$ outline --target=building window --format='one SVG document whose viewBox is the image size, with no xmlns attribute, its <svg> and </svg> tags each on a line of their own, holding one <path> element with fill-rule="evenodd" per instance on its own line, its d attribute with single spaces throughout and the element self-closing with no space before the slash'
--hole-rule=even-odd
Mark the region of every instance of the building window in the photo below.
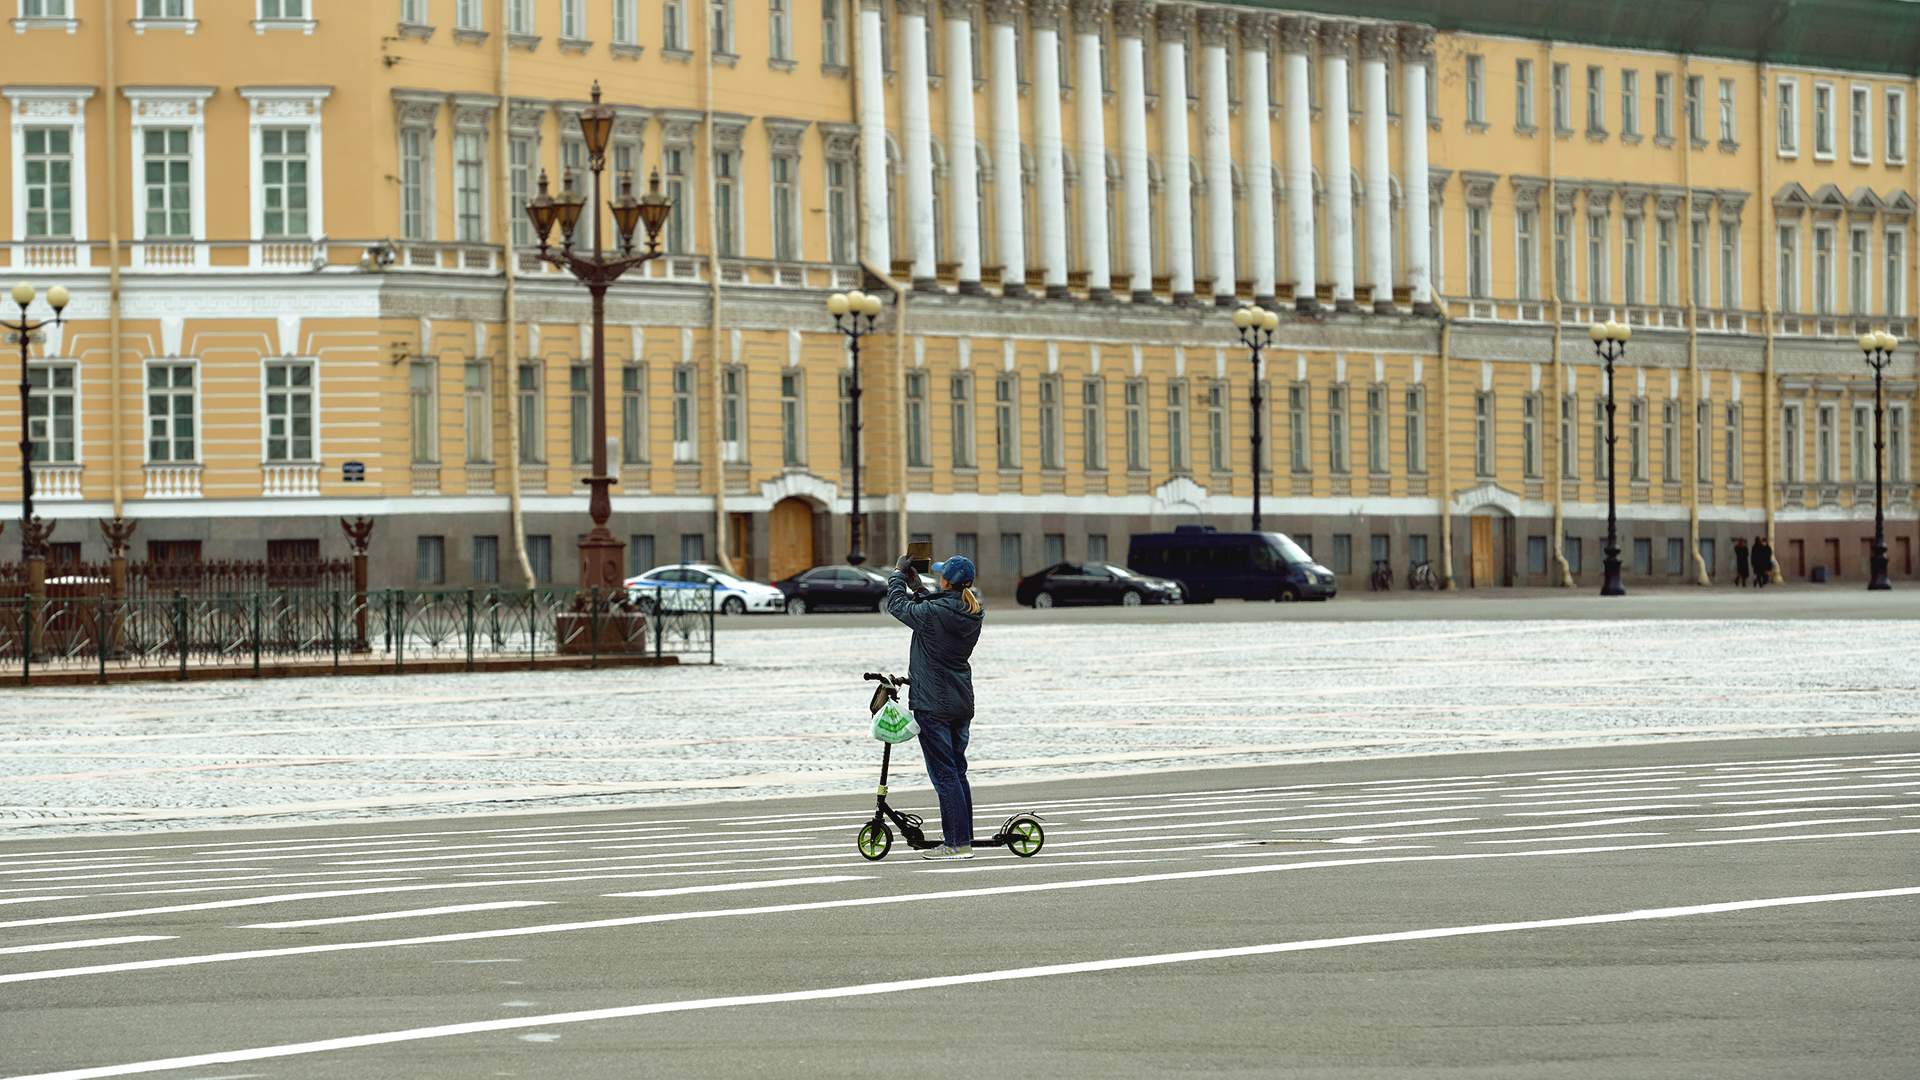
<svg viewBox="0 0 1920 1080">
<path fill-rule="evenodd" d="M 1734 485 L 1741 483 L 1741 420 L 1740 405 L 1729 404 L 1725 406 L 1722 435 L 1724 463 L 1727 484 Z"/>
<path fill-rule="evenodd" d="M 1554 218 L 1553 253 L 1555 280 L 1554 286 L 1556 296 L 1565 302 L 1574 298 L 1574 266 L 1572 259 L 1571 246 L 1573 242 L 1573 214 L 1568 211 L 1555 211 Z"/>
<path fill-rule="evenodd" d="M 806 410 L 801 399 L 801 372 L 788 370 L 780 372 L 780 465 L 802 465 L 806 459 L 806 436 L 802 426 Z"/>
<path fill-rule="evenodd" d="M 1678 436 L 1678 406 L 1675 401 L 1667 400 L 1662 405 L 1661 433 L 1663 483 L 1677 483 L 1679 479 L 1679 460 L 1680 448 Z"/>
<path fill-rule="evenodd" d="M 1344 473 L 1348 471 L 1348 418 L 1346 388 L 1342 386 L 1333 386 L 1328 389 L 1329 468 L 1333 473 Z"/>
<path fill-rule="evenodd" d="M 1905 92 L 1901 88 L 1886 88 L 1884 101 L 1885 123 L 1885 159 L 1888 164 L 1904 164 L 1906 156 Z"/>
<path fill-rule="evenodd" d="M 1602 67 L 1589 65 L 1586 72 L 1586 130 L 1589 135 L 1604 135 L 1604 71 Z"/>
<path fill-rule="evenodd" d="M 1776 84 L 1776 132 L 1777 152 L 1784 157 L 1796 157 L 1798 150 L 1798 115 L 1797 80 L 1783 79 Z"/>
<path fill-rule="evenodd" d="M 1527 572 L 1531 575 L 1543 575 L 1547 572 L 1548 554 L 1547 537 L 1535 535 L 1527 538 Z"/>
<path fill-rule="evenodd" d="M 1561 476 L 1565 479 L 1578 479 L 1578 450 L 1576 424 L 1577 410 L 1577 399 L 1574 394 L 1563 395 L 1560 402 L 1558 437 Z"/>
<path fill-rule="evenodd" d="M 1588 218 L 1588 257 L 1587 264 L 1588 286 L 1587 293 L 1589 302 L 1603 304 L 1608 302 L 1608 287 L 1610 276 L 1608 261 L 1608 218 L 1602 214 L 1590 214 Z"/>
<path fill-rule="evenodd" d="M 1639 138 L 1640 132 L 1638 125 L 1638 72 L 1634 70 L 1623 70 L 1621 74 L 1621 135 L 1630 140 Z"/>
<path fill-rule="evenodd" d="M 1656 224 L 1656 304 L 1663 307 L 1674 306 L 1674 220 L 1662 217 Z"/>
<path fill-rule="evenodd" d="M 520 461 L 523 465 L 544 462 L 544 420 L 542 404 L 542 369 L 538 364 L 526 363 L 518 366 L 516 387 L 518 432 L 520 447 Z"/>
<path fill-rule="evenodd" d="M 1595 480 L 1606 481 L 1613 472 L 1613 446 L 1608 442 L 1607 401 L 1604 397 L 1595 397 L 1593 418 L 1594 472 Z"/>
<path fill-rule="evenodd" d="M 769 49 L 770 59 L 778 61 L 787 61 L 792 59 L 791 31 L 788 7 L 789 0 L 769 0 Z"/>
<path fill-rule="evenodd" d="M 1484 57 L 1476 54 L 1469 54 L 1465 59 L 1466 121 L 1469 125 L 1485 125 Z"/>
<path fill-rule="evenodd" d="M 1309 454 L 1308 401 L 1307 386 L 1296 384 L 1289 387 L 1288 394 L 1289 424 L 1289 444 L 1291 469 L 1294 474 L 1305 474 L 1311 472 L 1311 460 Z"/>
<path fill-rule="evenodd" d="M 931 465 L 928 449 L 927 414 L 927 375 L 923 372 L 916 371 L 905 374 L 907 464 L 911 467 L 927 467 Z M 798 414 L 797 390 L 793 406 Z M 783 406 L 785 401 L 786 384 L 783 380 Z M 797 375 L 788 377 L 798 381 Z"/>
<path fill-rule="evenodd" d="M 628 364 L 621 369 L 621 461 L 626 464 L 641 464 L 647 460 L 646 398 L 646 369 L 642 365 Z"/>
<path fill-rule="evenodd" d="M 592 461 L 591 400 L 591 373 L 588 365 L 577 363 L 569 367 L 569 427 L 571 460 L 574 465 L 585 465 Z"/>
<path fill-rule="evenodd" d="M 428 199 L 432 182 L 432 132 L 426 128 L 410 127 L 401 131 L 401 189 L 402 233 L 404 238 L 418 240 L 430 239 L 432 222 Z"/>
<path fill-rule="evenodd" d="M 23 177 L 26 237 L 30 239 L 49 238 L 71 238 L 74 234 L 73 178 L 74 174 L 73 129 L 69 127 L 48 128 L 38 127 L 24 129 Z"/>
<path fill-rule="evenodd" d="M 691 251 L 687 226 L 692 212 L 686 201 L 690 190 L 687 168 L 687 148 L 683 146 L 669 146 L 663 151 L 662 159 L 665 193 L 672 201 L 665 227 L 665 248 L 671 254 L 685 254 Z"/>
<path fill-rule="evenodd" d="M 844 6 L 847 0 L 822 0 L 822 51 L 821 62 L 824 67 L 836 68 L 845 67 Z"/>
<path fill-rule="evenodd" d="M 472 541 L 472 578 L 478 584 L 497 584 L 499 580 L 499 548 L 498 537 L 494 535 L 476 535 Z"/>
<path fill-rule="evenodd" d="M 1186 473 L 1190 469 L 1187 384 L 1183 381 L 1176 380 L 1169 382 L 1167 390 L 1167 414 L 1168 460 L 1170 472 L 1177 474 Z"/>
<path fill-rule="evenodd" d="M 1060 399 L 1060 385 L 1058 377 L 1044 377 L 1038 382 L 1041 467 L 1048 470 L 1056 470 L 1064 468 L 1062 445 L 1064 441 Z"/>
<path fill-rule="evenodd" d="M 482 243 L 486 241 L 488 232 L 486 219 L 485 186 L 486 159 L 484 134 L 478 131 L 462 131 L 455 134 L 455 187 L 456 239 L 463 242 Z"/>
<path fill-rule="evenodd" d="M 1699 76 L 1687 76 L 1686 81 L 1686 108 L 1689 137 L 1696 144 L 1705 142 L 1704 126 L 1703 79 Z"/>
<path fill-rule="evenodd" d="M 1824 225 L 1813 228 L 1814 240 L 1813 283 L 1814 312 L 1818 314 L 1831 314 L 1834 309 L 1833 295 L 1834 245 L 1833 228 Z"/>
<path fill-rule="evenodd" d="M 1901 230 L 1890 228 L 1884 233 L 1884 265 L 1883 306 L 1886 313 L 1893 316 L 1903 316 L 1905 296 L 1904 273 L 1905 269 L 1904 248 L 1905 233 Z"/>
<path fill-rule="evenodd" d="M 149 238 L 183 239 L 192 237 L 192 165 L 191 132 L 184 128 L 147 128 L 142 133 L 144 154 L 145 236 Z"/>
<path fill-rule="evenodd" d="M 259 0 L 258 16 L 261 21 L 293 21 L 304 20 L 308 18 L 307 0 Z"/>
<path fill-rule="evenodd" d="M 684 0 L 663 0 L 662 5 L 663 28 L 662 47 L 665 51 L 683 53 L 688 52 Z"/>
<path fill-rule="evenodd" d="M 533 173 L 537 153 L 535 137 L 522 135 L 512 137 L 509 142 L 509 177 L 513 207 L 524 207 L 533 192 Z M 515 213 L 511 215 L 512 243 L 517 247 L 528 247 L 534 243 L 531 225 L 524 213 Z"/>
<path fill-rule="evenodd" d="M 308 130 L 304 128 L 268 128 L 261 131 L 261 172 L 263 204 L 263 237 L 310 236 L 308 206 Z"/>
<path fill-rule="evenodd" d="M 153 463 L 182 463 L 195 461 L 197 453 L 197 410 L 195 368 L 191 363 L 157 364 L 148 365 L 146 393 L 148 436 L 148 462 Z"/>
<path fill-rule="evenodd" d="M 314 449 L 314 364 L 309 361 L 269 362 L 265 367 L 266 460 L 270 462 L 308 462 L 316 460 Z"/>
<path fill-rule="evenodd" d="M 949 381 L 953 465 L 958 468 L 973 468 L 976 463 L 976 445 L 972 387 L 972 376 L 964 374 L 954 374 Z"/>
<path fill-rule="evenodd" d="M 1010 576 L 1017 577 L 1022 574 L 1022 536 L 1018 533 L 1004 533 L 1000 533 L 1000 559 L 1002 572 Z"/>
<path fill-rule="evenodd" d="M 1582 572 L 1582 544 L 1579 538 L 1566 535 L 1563 539 L 1563 547 L 1562 552 L 1567 564 L 1569 574 L 1577 576 Z"/>
<path fill-rule="evenodd" d="M 837 264 L 847 264 L 853 262 L 854 234 L 853 205 L 851 187 L 852 163 L 844 159 L 832 159 L 827 162 L 827 221 L 830 262 Z"/>
<path fill-rule="evenodd" d="M 1647 480 L 1648 472 L 1647 412 L 1645 399 L 1635 398 L 1629 404 L 1630 481 L 1643 482 Z"/>
<path fill-rule="evenodd" d="M 482 0 L 456 0 L 455 10 L 456 14 L 455 23 L 457 29 L 463 30 L 484 31 L 483 23 Z"/>
<path fill-rule="evenodd" d="M 550 534 L 533 534 L 525 537 L 527 562 L 536 585 L 550 585 L 552 578 L 552 544 Z"/>
<path fill-rule="evenodd" d="M 475 359 L 465 363 L 463 377 L 463 430 L 466 462 L 482 463 L 491 461 L 491 425 L 492 417 L 491 394 L 491 369 L 486 361 Z"/>
<path fill-rule="evenodd" d="M 1722 308 L 1730 311 L 1739 309 L 1741 301 L 1739 277 L 1739 260 L 1738 256 L 1739 230 L 1737 223 L 1723 221 L 1720 226 L 1720 299 Z"/>
<path fill-rule="evenodd" d="M 1522 448 L 1523 452 L 1523 473 L 1527 479 L 1535 479 L 1541 475 L 1541 448 L 1539 424 L 1540 397 L 1536 393 L 1523 396 Z"/>
<path fill-rule="evenodd" d="M 1782 407 L 1781 450 L 1783 458 L 1781 474 L 1787 483 L 1799 483 L 1803 481 L 1803 469 L 1804 453 L 1801 406 L 1797 403 L 1787 403 Z"/>
<path fill-rule="evenodd" d="M 508 7 L 508 29 L 510 34 L 526 36 L 534 33 L 533 5 L 532 0 L 506 0 Z"/>
<path fill-rule="evenodd" d="M 1534 127 L 1534 113 L 1533 60 L 1521 58 L 1515 61 L 1515 126 L 1522 131 L 1531 131 Z"/>
<path fill-rule="evenodd" d="M 417 463 L 438 462 L 437 364 L 432 359 L 417 359 L 410 364 L 409 395 L 409 412 L 412 460 Z"/>
<path fill-rule="evenodd" d="M 637 44 L 637 31 L 636 0 L 612 0 L 612 15 L 611 40 L 614 45 L 632 46 Z"/>
<path fill-rule="evenodd" d="M 1641 279 L 1643 263 L 1642 240 L 1643 218 L 1633 215 L 1626 215 L 1623 220 L 1622 258 L 1623 264 L 1623 302 L 1636 305 L 1642 302 L 1642 286 Z"/>
<path fill-rule="evenodd" d="M 1350 534 L 1333 534 L 1332 541 L 1331 569 L 1337 574 L 1350 574 L 1352 570 L 1352 546 Z"/>
<path fill-rule="evenodd" d="M 1849 146 L 1851 160 L 1857 163 L 1870 163 L 1872 154 L 1871 145 L 1870 91 L 1868 87 L 1854 84 L 1850 87 Z"/>
<path fill-rule="evenodd" d="M 1704 216 L 1690 221 L 1689 232 L 1689 253 L 1688 268 L 1690 279 L 1690 288 L 1686 300 L 1689 305 L 1704 306 L 1707 302 L 1708 293 L 1705 255 L 1705 246 L 1708 226 Z"/>
<path fill-rule="evenodd" d="M 1908 480 L 1909 441 L 1908 409 L 1903 405 L 1897 404 L 1888 408 L 1886 415 L 1887 433 L 1885 452 L 1888 456 L 1887 470 L 1890 481 L 1902 484 Z"/>
<path fill-rule="evenodd" d="M 1521 208 L 1515 210 L 1515 227 L 1517 251 L 1516 268 L 1516 290 L 1520 299 L 1538 299 L 1537 214 L 1534 210 Z"/>
<path fill-rule="evenodd" d="M 710 50 L 719 55 L 731 55 L 735 53 L 731 12 L 731 0 L 709 0 L 711 17 L 710 40 Z"/>
<path fill-rule="evenodd" d="M 76 462 L 76 393 L 74 364 L 33 363 L 29 368 L 28 436 L 32 443 L 33 461 L 56 463 Z"/>
<path fill-rule="evenodd" d="M 445 579 L 444 536 L 417 536 L 416 543 L 416 583 L 423 585 L 444 585 Z"/>
<path fill-rule="evenodd" d="M 994 413 L 996 458 L 996 466 L 1001 469 L 1015 469 L 1019 467 L 1018 425 L 1019 413 L 1018 384 L 1016 376 L 1004 374 L 996 377 L 994 383 L 995 408 Z"/>
<path fill-rule="evenodd" d="M 1737 144 L 1735 116 L 1735 85 L 1733 79 L 1719 79 L 1718 93 L 1719 142 L 1727 147 Z"/>
<path fill-rule="evenodd" d="M 720 418 L 724 460 L 728 462 L 745 461 L 745 371 L 739 367 L 728 367 L 721 372 L 721 413 Z"/>
<path fill-rule="evenodd" d="M 192 17 L 189 0 L 141 0 L 139 17 L 143 19 L 187 19 Z M 419 11 L 420 5 L 418 0 L 403 5 L 403 15 L 412 16 L 409 21 L 422 21 Z"/>
<path fill-rule="evenodd" d="M 1837 408 L 1832 405 L 1819 405 L 1816 410 L 1816 482 L 1824 484 L 1836 482 L 1837 432 Z"/>
<path fill-rule="evenodd" d="M 674 446 L 674 460 L 679 463 L 696 461 L 695 448 L 697 421 L 695 412 L 694 369 L 687 364 L 674 367 L 672 375 L 672 435 Z"/>
<path fill-rule="evenodd" d="M 1711 436 L 1712 405 L 1708 402 L 1699 400 L 1696 404 L 1695 432 L 1694 439 L 1696 474 L 1696 480 L 1701 483 L 1710 483 L 1712 479 L 1712 450 L 1713 442 Z"/>
<path fill-rule="evenodd" d="M 1426 471 L 1425 460 L 1425 443 L 1424 392 L 1419 386 L 1407 389 L 1404 397 L 1406 418 L 1404 431 L 1405 439 L 1405 459 L 1409 474 L 1422 474 Z"/>
<path fill-rule="evenodd" d="M 1469 296 L 1476 298 L 1483 298 L 1489 295 L 1490 261 L 1486 232 L 1489 209 L 1481 206 L 1468 206 L 1467 211 L 1467 245 L 1469 284 Z"/>
<path fill-rule="evenodd" d="M 1858 483 L 1873 479 L 1872 456 L 1872 412 L 1869 406 L 1857 403 L 1853 408 L 1851 431 L 1852 437 L 1852 479 Z"/>
<path fill-rule="evenodd" d="M 560 14 L 560 38 L 570 40 L 581 40 L 585 38 L 583 0 L 562 0 Z"/>
<path fill-rule="evenodd" d="M 1849 299 L 1851 314 L 1864 315 L 1868 313 L 1870 297 L 1869 277 L 1870 273 L 1869 229 L 1864 226 L 1856 226 L 1850 230 L 1849 265 Z"/>
<path fill-rule="evenodd" d="M 1491 393 L 1476 393 L 1474 427 L 1475 471 L 1477 477 L 1490 477 L 1494 475 L 1494 401 Z"/>
<path fill-rule="evenodd" d="M 794 261 L 800 257 L 796 186 L 799 168 L 797 158 L 782 155 L 772 158 L 772 218 L 774 257 L 780 261 Z"/>
<path fill-rule="evenodd" d="M 1385 386 L 1375 385 L 1367 389 L 1367 447 L 1369 472 L 1374 475 L 1385 475 L 1389 470 L 1387 436 L 1387 392 Z"/>
<path fill-rule="evenodd" d="M 1683 539 L 1676 537 L 1669 537 L 1667 543 L 1666 572 L 1668 576 L 1677 576 L 1683 573 L 1685 558 L 1685 543 Z"/>
<path fill-rule="evenodd" d="M 1088 471 L 1104 471 L 1106 467 L 1105 438 L 1104 385 L 1098 378 L 1089 378 L 1082 383 L 1082 403 L 1084 466 Z"/>
<path fill-rule="evenodd" d="M 1672 84 L 1673 76 L 1669 73 L 1655 73 L 1654 85 L 1655 138 L 1658 140 L 1671 141 L 1673 137 L 1672 104 Z"/>
<path fill-rule="evenodd" d="M 1551 90 L 1553 119 L 1556 132 L 1564 134 L 1572 132 L 1570 93 L 1570 77 L 1568 65 L 1564 63 L 1555 63 L 1551 70 Z"/>
<path fill-rule="evenodd" d="M 1814 83 L 1814 151 L 1816 158 L 1831 159 L 1834 155 L 1833 106 L 1833 86 L 1825 83 Z"/>
<path fill-rule="evenodd" d="M 714 195 L 718 254 L 724 257 L 735 257 L 739 256 L 740 212 L 736 191 L 739 166 L 739 154 L 732 151 L 717 151 L 714 156 Z"/>
<path fill-rule="evenodd" d="M 1142 472 L 1147 470 L 1147 454 L 1145 384 L 1137 379 L 1126 382 L 1124 389 L 1124 404 L 1125 446 L 1127 468 L 1131 471 Z"/>
<path fill-rule="evenodd" d="M 1214 381 L 1208 385 L 1207 409 L 1209 468 L 1212 473 L 1218 474 L 1230 471 L 1228 408 L 1229 386 L 1225 381 Z"/>
</svg>

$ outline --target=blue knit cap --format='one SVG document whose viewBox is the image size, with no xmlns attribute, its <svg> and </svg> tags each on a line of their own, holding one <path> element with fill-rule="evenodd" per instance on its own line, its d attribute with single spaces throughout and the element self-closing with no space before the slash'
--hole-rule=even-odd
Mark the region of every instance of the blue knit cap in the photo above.
<svg viewBox="0 0 1920 1080">
<path fill-rule="evenodd" d="M 975 580 L 976 569 L 971 560 L 964 556 L 956 554 L 948 557 L 940 567 L 940 574 L 948 583 L 957 587 L 971 584 Z"/>
</svg>

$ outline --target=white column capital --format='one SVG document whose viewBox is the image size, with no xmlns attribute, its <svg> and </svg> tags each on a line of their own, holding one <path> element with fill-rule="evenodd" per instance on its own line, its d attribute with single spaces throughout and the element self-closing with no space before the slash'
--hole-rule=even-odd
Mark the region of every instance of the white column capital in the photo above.
<svg viewBox="0 0 1920 1080">
<path fill-rule="evenodd" d="M 987 0 L 986 7 L 987 19 L 990 25 L 1012 24 L 1017 22 L 1021 13 L 1027 6 L 1026 0 Z"/>
<path fill-rule="evenodd" d="M 1360 58 L 1364 61 L 1386 61 L 1392 57 L 1396 49 L 1397 35 L 1396 30 L 1393 26 L 1385 24 L 1365 24 L 1359 30 L 1358 37 Z"/>
<path fill-rule="evenodd" d="M 1344 60 L 1345 55 L 1352 46 L 1357 35 L 1358 24 L 1340 20 L 1324 20 L 1319 22 L 1316 28 L 1319 43 L 1324 57 L 1330 54 L 1338 56 Z"/>
<path fill-rule="evenodd" d="M 1199 33 L 1199 44 L 1223 46 L 1227 45 L 1235 27 L 1236 17 L 1234 10 L 1218 7 L 1207 7 L 1198 9 L 1195 19 Z"/>
<path fill-rule="evenodd" d="M 1113 7 L 1112 0 L 1071 0 L 1071 8 L 1076 34 L 1098 34 L 1098 23 L 1103 21 L 1112 13 Z"/>
<path fill-rule="evenodd" d="M 1274 14 L 1263 12 L 1246 12 L 1239 16 L 1240 43 L 1243 51 L 1250 50 L 1266 52 L 1271 51 L 1272 42 L 1277 32 L 1280 20 Z"/>
<path fill-rule="evenodd" d="M 1143 39 L 1152 23 L 1154 8 L 1150 0 L 1113 0 L 1113 15 L 1117 37 L 1123 38 Z"/>
<path fill-rule="evenodd" d="M 1434 54 L 1435 30 L 1431 27 L 1419 25 L 1402 25 L 1397 36 L 1402 61 L 1411 64 L 1432 64 Z"/>
<path fill-rule="evenodd" d="M 1279 19 L 1279 33 L 1283 52 L 1293 54 L 1306 54 L 1312 51 L 1316 35 L 1316 20 L 1302 16 L 1285 16 Z"/>
<path fill-rule="evenodd" d="M 1025 0 L 1031 29 L 1036 32 L 1043 30 L 1058 30 L 1060 17 L 1067 7 L 1067 0 Z"/>
<path fill-rule="evenodd" d="M 1180 4 L 1158 4 L 1153 9 L 1153 15 L 1157 31 L 1164 37 L 1178 37 L 1183 35 L 1193 22 L 1194 8 Z"/>
</svg>

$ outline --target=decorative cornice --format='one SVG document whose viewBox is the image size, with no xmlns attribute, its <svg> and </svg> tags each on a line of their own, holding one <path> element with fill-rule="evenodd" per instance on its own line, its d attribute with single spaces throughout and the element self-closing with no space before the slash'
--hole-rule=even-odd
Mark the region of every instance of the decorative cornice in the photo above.
<svg viewBox="0 0 1920 1080">
<path fill-rule="evenodd" d="M 248 102 L 251 115 L 256 119 L 297 120 L 316 120 L 320 114 L 322 104 L 331 94 L 333 88 L 325 86 L 241 86 L 236 91 Z"/>
<path fill-rule="evenodd" d="M 1546 179 L 1538 177 L 1513 175 L 1508 177 L 1508 181 L 1513 190 L 1514 206 L 1521 208 L 1538 209 L 1542 194 L 1546 187 Z"/>
<path fill-rule="evenodd" d="M 546 113 L 551 106 L 551 102 L 539 99 L 527 98 L 514 98 L 509 101 L 508 120 L 509 129 L 513 134 L 538 136 L 543 125 Z"/>
<path fill-rule="evenodd" d="M 1284 16 L 1279 19 L 1279 33 L 1283 53 L 1311 53 L 1316 34 L 1316 25 L 1314 20 L 1300 16 Z"/>
<path fill-rule="evenodd" d="M 1722 221 L 1739 222 L 1744 205 L 1748 197 L 1747 193 L 1740 191 L 1720 191 L 1715 193 L 1717 212 Z"/>
<path fill-rule="evenodd" d="M 1560 182 L 1555 185 L 1553 202 L 1555 210 L 1570 212 L 1574 210 L 1581 190 L 1577 183 Z"/>
<path fill-rule="evenodd" d="M 695 111 L 681 110 L 664 110 L 658 115 L 662 126 L 662 139 L 664 144 L 672 146 L 690 146 L 694 140 L 694 131 L 703 121 L 703 114 Z"/>
<path fill-rule="evenodd" d="M 1323 57 L 1330 53 L 1335 57 L 1343 59 L 1353 45 L 1358 29 L 1358 24 L 1340 20 L 1323 20 L 1316 27 Z"/>
<path fill-rule="evenodd" d="M 401 127 L 427 127 L 431 132 L 437 121 L 441 110 L 447 99 L 445 93 L 420 90 L 394 89 L 391 94 L 396 112 L 396 124 Z"/>
<path fill-rule="evenodd" d="M 810 125 L 810 121 L 773 117 L 762 118 L 762 124 L 768 137 L 771 153 L 775 155 L 798 155 L 801 151 L 800 143 L 805 132 Z"/>
<path fill-rule="evenodd" d="M 651 110 L 629 105 L 615 105 L 612 135 L 615 139 L 638 139 L 644 137 L 646 128 L 651 119 Z"/>
<path fill-rule="evenodd" d="M 138 123 L 157 120 L 182 120 L 201 124 L 204 119 L 204 102 L 215 93 L 215 87 L 129 86 L 122 91 L 130 103 L 133 122 Z"/>
<path fill-rule="evenodd" d="M 735 114 L 714 114 L 712 118 L 712 135 L 713 149 L 725 151 L 738 151 L 741 147 L 745 130 L 751 121 L 751 117 Z"/>
<path fill-rule="evenodd" d="M 0 91 L 12 104 L 14 116 L 19 119 L 72 120 L 84 120 L 85 104 L 95 93 L 94 88 L 81 86 L 9 86 Z"/>
<path fill-rule="evenodd" d="M 1280 21 L 1276 15 L 1264 12 L 1243 12 L 1239 18 L 1240 43 L 1243 49 L 1259 51 L 1270 51 Z"/>
<path fill-rule="evenodd" d="M 1616 185 L 1605 182 L 1590 182 L 1584 185 L 1584 191 L 1588 212 L 1599 211 L 1604 213 L 1610 211 L 1612 200 L 1617 190 Z"/>
<path fill-rule="evenodd" d="M 854 157 L 858 152 L 859 130 L 857 125 L 823 122 L 819 125 L 823 136 L 825 153 L 829 159 L 842 159 Z"/>
<path fill-rule="evenodd" d="M 1453 174 L 1452 169 L 1430 168 L 1429 173 L 1429 191 L 1432 196 L 1437 198 L 1443 195 L 1445 186 Z"/>
<path fill-rule="evenodd" d="M 1183 4 L 1160 4 L 1155 6 L 1153 13 L 1157 32 L 1162 38 L 1173 37 L 1183 37 L 1193 22 L 1194 8 Z"/>
<path fill-rule="evenodd" d="M 987 20 L 991 24 L 1017 24 L 1019 17 L 1026 6 L 1024 0 L 987 0 L 986 5 Z"/>
<path fill-rule="evenodd" d="M 1369 23 L 1361 26 L 1358 36 L 1360 57 L 1363 61 L 1370 60 L 1386 61 L 1394 56 L 1397 40 L 1396 30 L 1392 25 L 1386 24 Z"/>
<path fill-rule="evenodd" d="M 1477 206 L 1490 205 L 1494 188 L 1500 178 L 1496 173 L 1476 171 L 1464 171 L 1461 175 L 1465 198 L 1468 205 Z"/>
<path fill-rule="evenodd" d="M 1398 35 L 1398 42 L 1403 62 L 1431 64 L 1433 60 L 1435 36 L 1435 28 L 1416 24 L 1407 24 L 1400 27 Z"/>
<path fill-rule="evenodd" d="M 451 100 L 454 128 L 486 128 L 491 125 L 493 116 L 499 105 L 498 99 L 489 95 L 465 94 L 455 94 Z"/>
<path fill-rule="evenodd" d="M 1059 30 L 1060 16 L 1066 8 L 1066 0 L 1026 0 L 1030 26 L 1033 32 L 1044 30 Z"/>
<path fill-rule="evenodd" d="M 1619 186 L 1622 215 L 1629 217 L 1640 217 L 1644 215 L 1646 199 L 1654 192 L 1645 185 L 1627 183 Z"/>
<path fill-rule="evenodd" d="M 1711 211 L 1715 200 L 1712 192 L 1696 192 L 1691 195 L 1691 213 L 1694 218 L 1705 219 Z"/>
<path fill-rule="evenodd" d="M 1116 36 L 1139 39 L 1144 38 L 1151 24 L 1154 10 L 1152 4 L 1146 0 L 1113 0 L 1113 15 Z"/>
<path fill-rule="evenodd" d="M 1219 7 L 1205 7 L 1197 10 L 1195 19 L 1200 45 L 1226 47 L 1235 28 L 1235 12 L 1230 9 Z"/>
</svg>

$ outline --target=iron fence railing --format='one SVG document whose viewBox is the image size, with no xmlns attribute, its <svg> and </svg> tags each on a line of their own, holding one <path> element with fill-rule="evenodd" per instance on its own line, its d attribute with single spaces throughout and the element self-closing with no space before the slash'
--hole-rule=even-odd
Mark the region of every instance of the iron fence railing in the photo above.
<svg viewBox="0 0 1920 1080">
<path fill-rule="evenodd" d="M 103 681 L 114 671 L 174 669 L 185 679 L 192 668 L 212 668 L 258 673 L 266 666 L 298 665 L 323 671 L 374 665 L 404 673 L 408 664 L 524 660 L 531 665 L 546 657 L 667 657 L 714 661 L 716 600 L 713 588 L 639 588 L 604 591 L 561 588 L 525 590 L 307 590 L 115 598 L 105 595 L 0 597 L 0 677 L 20 675 L 29 683 L 36 672 L 96 670 Z"/>
</svg>

